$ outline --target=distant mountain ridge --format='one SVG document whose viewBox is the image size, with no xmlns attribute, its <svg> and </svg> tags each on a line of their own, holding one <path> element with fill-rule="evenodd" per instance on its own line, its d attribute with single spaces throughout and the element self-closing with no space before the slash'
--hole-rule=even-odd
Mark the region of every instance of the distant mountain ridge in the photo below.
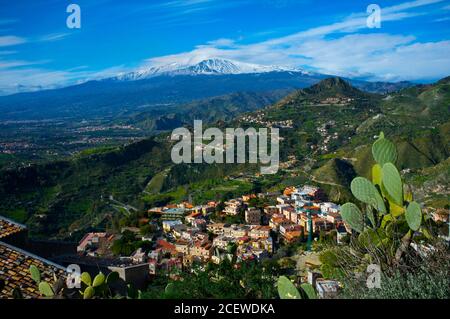
<svg viewBox="0 0 450 319">
<path fill-rule="evenodd" d="M 328 75 L 310 72 L 297 68 L 278 66 L 267 66 L 215 58 L 201 61 L 194 64 L 183 64 L 175 63 L 143 69 L 139 71 L 121 74 L 115 77 L 96 81 L 91 81 L 76 85 L 57 89 L 15 94 L 7 96 L 0 96 L 0 120 L 32 120 L 63 119 L 71 121 L 81 119 L 111 119 L 143 109 L 147 111 L 157 110 L 162 105 L 168 105 L 172 107 L 182 106 L 193 101 L 242 92 L 267 93 L 279 90 L 290 91 L 309 87 L 329 77 Z M 356 87 L 362 90 L 377 93 L 385 93 L 412 86 L 412 83 L 374 83 L 357 80 L 348 80 Z"/>
<path fill-rule="evenodd" d="M 177 75 L 161 74 L 139 80 L 137 76 L 133 75 L 136 81 L 127 76 L 127 80 L 111 79 L 99 81 L 92 81 L 65 88 L 17 94 L 8 96 L 0 96 L 0 120 L 70 119 L 113 118 L 122 113 L 144 108 L 148 110 L 156 109 L 161 105 L 177 106 L 196 100 L 240 92 L 253 92 L 258 93 L 279 90 L 292 90 L 307 87 L 318 82 L 324 78 L 320 75 L 309 75 L 303 72 L 272 72 L 228 74 L 203 74 L 207 69 L 198 70 L 198 65 L 194 68 L 198 71 L 195 76 L 179 73 L 185 71 L 179 71 Z"/>
<path fill-rule="evenodd" d="M 133 71 L 120 73 L 111 77 L 87 81 L 71 86 L 47 88 L 37 85 L 31 87 L 18 84 L 14 91 L 0 91 L 0 108 L 2 96 L 14 96 L 18 94 L 36 93 L 69 89 L 87 86 L 91 88 L 94 82 L 96 88 L 106 89 L 110 85 L 123 83 L 123 87 L 118 87 L 120 91 L 131 89 L 132 84 L 127 85 L 127 83 L 150 81 L 152 86 L 154 82 L 163 89 L 166 89 L 167 78 L 178 81 L 180 77 L 187 77 L 191 80 L 196 77 L 209 76 L 208 80 L 212 82 L 221 82 L 217 78 L 228 80 L 233 76 L 247 77 L 250 81 L 254 81 L 254 76 L 264 76 L 265 83 L 268 80 L 276 82 L 281 78 L 285 78 L 287 83 L 283 86 L 269 87 L 268 90 L 292 88 L 302 88 L 318 82 L 323 79 L 334 76 L 310 71 L 301 68 L 288 66 L 255 64 L 220 58 L 212 58 L 193 63 L 180 63 L 176 62 L 146 67 Z M 348 79 L 354 86 L 366 91 L 376 93 L 390 93 L 408 87 L 414 86 L 416 84 L 406 81 L 394 83 L 388 82 L 371 82 L 359 79 Z M 211 95 L 196 96 L 195 98 L 202 98 L 241 91 L 260 90 L 260 85 L 253 86 L 247 83 L 242 87 L 238 87 L 233 91 L 221 91 Z M 239 85 L 244 84 L 239 78 Z M 141 83 L 134 86 L 141 87 Z M 184 93 L 189 96 L 189 91 Z"/>
<path fill-rule="evenodd" d="M 293 72 L 306 75 L 311 75 L 313 73 L 297 68 L 278 66 L 269 66 L 247 63 L 224 59 L 216 58 L 212 58 L 201 61 L 195 64 L 188 64 L 172 63 L 165 65 L 151 67 L 132 72 L 119 74 L 120 75 L 104 80 L 127 81 L 131 81 L 142 80 L 164 75 L 168 76 L 191 75 L 189 76 L 202 75 L 226 75 L 249 74 L 261 73 L 280 72 Z"/>
</svg>

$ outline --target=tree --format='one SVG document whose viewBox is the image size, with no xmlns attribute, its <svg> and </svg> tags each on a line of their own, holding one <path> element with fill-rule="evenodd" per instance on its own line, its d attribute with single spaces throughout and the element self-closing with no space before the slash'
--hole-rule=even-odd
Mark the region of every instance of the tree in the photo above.
<svg viewBox="0 0 450 319">
<path fill-rule="evenodd" d="M 135 234 L 130 231 L 126 230 L 122 233 L 122 237 L 114 242 L 111 248 L 112 251 L 115 255 L 120 256 L 118 255 L 125 256 L 130 256 L 138 247 L 139 249 L 139 243 L 136 238 Z"/>
<path fill-rule="evenodd" d="M 149 224 L 145 224 L 140 227 L 140 234 L 144 236 L 148 236 L 154 234 L 156 230 L 154 226 Z"/>
<path fill-rule="evenodd" d="M 252 262 L 245 262 L 238 264 L 225 260 L 219 265 L 209 264 L 202 270 L 194 267 L 193 271 L 188 273 L 183 273 L 181 279 L 176 281 L 170 281 L 164 290 L 160 293 L 159 298 L 165 298 L 182 299 L 187 298 L 204 299 L 204 298 L 227 299 L 261 298 L 268 299 L 276 297 L 277 293 L 275 286 L 277 267 L 274 263 L 269 263 L 263 264 Z M 144 293 L 144 297 L 151 296 Z M 153 291 L 151 297 L 155 297 Z"/>
</svg>

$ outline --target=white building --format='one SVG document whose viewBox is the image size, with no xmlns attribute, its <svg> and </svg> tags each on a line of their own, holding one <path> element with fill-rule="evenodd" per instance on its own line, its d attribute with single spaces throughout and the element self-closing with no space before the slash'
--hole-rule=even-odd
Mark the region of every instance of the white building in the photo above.
<svg viewBox="0 0 450 319">
<path fill-rule="evenodd" d="M 330 202 L 324 202 L 326 203 L 321 203 L 320 206 L 321 212 L 327 214 L 332 213 L 336 213 L 340 212 L 340 205 L 338 205 L 334 203 Z"/>
<path fill-rule="evenodd" d="M 337 296 L 339 289 L 339 284 L 337 281 L 331 280 L 317 280 L 316 285 L 316 289 L 320 299 L 333 299 L 337 298 Z"/>
<path fill-rule="evenodd" d="M 232 199 L 232 200 L 225 202 L 226 207 L 225 207 L 224 211 L 227 215 L 234 216 L 238 215 L 243 205 L 243 201 L 240 199 Z"/>
</svg>

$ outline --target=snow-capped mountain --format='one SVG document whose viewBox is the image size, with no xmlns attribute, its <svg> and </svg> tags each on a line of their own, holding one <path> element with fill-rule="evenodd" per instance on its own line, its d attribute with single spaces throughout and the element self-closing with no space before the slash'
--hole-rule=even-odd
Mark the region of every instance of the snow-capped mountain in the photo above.
<svg viewBox="0 0 450 319">
<path fill-rule="evenodd" d="M 225 75 L 248 74 L 278 72 L 291 72 L 300 73 L 306 75 L 310 75 L 310 73 L 300 69 L 280 66 L 268 66 L 241 62 L 224 59 L 215 58 L 213 59 L 207 59 L 195 64 L 183 64 L 175 63 L 143 69 L 128 73 L 122 73 L 112 79 L 122 81 L 130 81 L 141 80 L 163 75 L 169 76 L 186 75 Z"/>
</svg>

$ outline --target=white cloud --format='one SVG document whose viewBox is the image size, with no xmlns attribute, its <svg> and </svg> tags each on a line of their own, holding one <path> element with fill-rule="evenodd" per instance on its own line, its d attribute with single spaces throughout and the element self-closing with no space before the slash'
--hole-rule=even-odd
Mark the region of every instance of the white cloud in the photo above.
<svg viewBox="0 0 450 319">
<path fill-rule="evenodd" d="M 59 86 L 63 86 L 69 83 L 73 83 L 74 77 L 73 73 L 62 71 L 54 71 L 38 68 L 29 68 L 23 69 L 20 68 L 16 69 L 11 69 L 1 70 L 0 85 L 0 92 L 3 94 L 10 94 L 20 92 L 23 88 L 27 88 L 27 90 L 46 88 L 53 88 Z"/>
<path fill-rule="evenodd" d="M 450 50 L 450 41 L 446 41 L 423 43 L 414 42 L 414 37 L 402 36 L 395 36 L 387 34 L 373 34 L 367 35 L 355 34 L 332 40 L 319 40 L 307 42 L 295 48 L 309 59 L 309 64 L 315 67 L 320 72 L 345 76 L 358 76 L 367 77 L 373 80 L 399 81 L 403 80 L 426 79 L 430 80 L 450 75 L 450 58 L 448 54 Z"/>
<path fill-rule="evenodd" d="M 438 3 L 445 1 L 443 0 L 415 0 L 417 1 L 412 1 L 403 3 L 389 7 L 383 9 L 383 12 L 392 13 L 407 10 Z"/>
<path fill-rule="evenodd" d="M 0 70 L 9 69 L 20 67 L 35 65 L 44 64 L 49 62 L 48 60 L 42 61 L 33 61 L 13 60 L 3 60 L 5 61 L 0 60 Z"/>
<path fill-rule="evenodd" d="M 236 46 L 235 45 L 235 40 L 231 39 L 223 38 L 215 40 L 214 40 L 207 43 L 207 45 L 213 46 L 216 47 L 228 47 L 228 48 Z"/>
<path fill-rule="evenodd" d="M 131 71 L 124 66 L 117 66 L 98 71 L 88 70 L 88 66 L 80 66 L 65 70 L 49 70 L 35 66 L 48 61 L 35 62 L 19 61 L 0 61 L 0 95 L 11 94 L 27 90 L 50 89 L 86 82 L 88 80 L 102 79 L 114 76 L 122 72 Z"/>
<path fill-rule="evenodd" d="M 208 24 L 220 21 L 220 18 L 212 18 L 209 16 L 211 12 L 239 6 L 248 2 L 248 0 L 174 0 L 160 3 L 149 3 L 127 4 L 124 6 L 131 6 L 131 12 L 133 13 L 152 12 L 153 16 L 151 23 L 153 29 L 165 28 L 163 29 L 191 25 Z"/>
<path fill-rule="evenodd" d="M 277 42 L 276 46 L 264 44 L 258 44 L 246 46 L 240 46 L 236 49 L 220 49 L 213 47 L 201 46 L 192 51 L 181 54 L 150 59 L 149 63 L 153 65 L 161 65 L 175 62 L 183 64 L 192 64 L 211 57 L 218 57 L 263 64 L 272 64 L 297 66 L 306 65 L 321 73 L 353 77 L 363 77 L 373 80 L 400 81 L 401 80 L 434 79 L 450 75 L 450 41 L 418 43 L 413 36 L 407 36 L 384 34 L 351 34 L 335 39 L 319 38 L 287 43 Z"/>
<path fill-rule="evenodd" d="M 48 34 L 43 36 L 38 39 L 38 41 L 47 42 L 52 42 L 62 40 L 67 37 L 70 36 L 70 33 L 51 33 L 53 34 Z"/>
<path fill-rule="evenodd" d="M 401 80 L 434 79 L 450 74 L 450 58 L 448 41 L 424 43 L 416 42 L 413 36 L 377 33 L 363 34 L 356 32 L 367 28 L 365 12 L 351 15 L 342 21 L 309 29 L 286 36 L 252 44 L 241 45 L 236 41 L 228 39 L 219 39 L 197 47 L 192 51 L 149 59 L 143 65 L 160 65 L 172 63 L 191 64 L 213 57 L 225 58 L 268 65 L 272 64 L 309 67 L 319 72 L 344 76 L 362 76 L 374 80 Z M 403 20 L 427 13 L 407 11 L 440 2 L 444 0 L 418 0 L 382 8 L 382 23 Z M 327 36 L 331 34 L 335 35 L 332 39 Z"/>
<path fill-rule="evenodd" d="M 144 8 L 153 9 L 163 9 L 175 11 L 179 12 L 180 14 L 184 14 L 198 11 L 202 11 L 210 9 L 215 9 L 233 6 L 241 4 L 247 2 L 243 0 L 230 0 L 226 1 L 218 0 L 175 0 L 148 6 Z M 185 11 L 179 11 L 183 9 Z"/>
<path fill-rule="evenodd" d="M 9 35 L 7 36 L 0 36 L 0 47 L 12 46 L 22 44 L 27 42 L 27 40 L 21 37 Z"/>
<path fill-rule="evenodd" d="M 174 0 L 176 1 L 171 1 L 163 3 L 156 5 L 156 6 L 168 8 L 174 8 L 198 6 L 202 6 L 206 4 L 210 4 L 215 2 L 215 0 Z"/>
</svg>

